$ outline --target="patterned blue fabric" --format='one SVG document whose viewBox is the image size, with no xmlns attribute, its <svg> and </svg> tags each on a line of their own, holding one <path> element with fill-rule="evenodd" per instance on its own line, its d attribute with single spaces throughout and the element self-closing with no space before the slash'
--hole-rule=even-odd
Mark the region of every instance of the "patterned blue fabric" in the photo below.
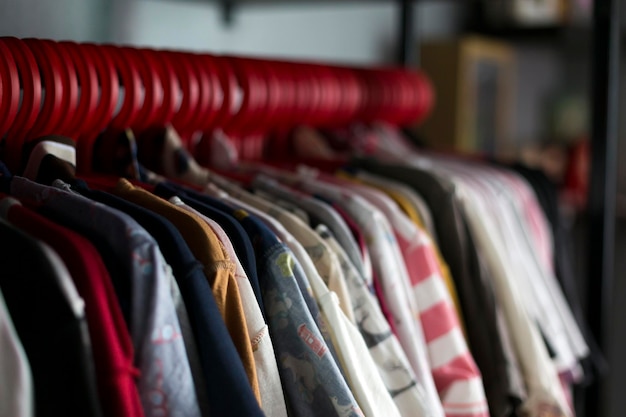
<svg viewBox="0 0 626 417">
<path fill-rule="evenodd" d="M 257 255 L 257 261 L 260 283 L 267 314 L 270 331 L 276 352 L 280 375 L 287 398 L 294 415 L 299 417 L 318 416 L 362 416 L 362 412 L 347 385 L 304 299 L 294 275 L 294 269 L 298 267 L 290 250 L 285 246 L 257 219 L 242 210 L 237 210 L 232 213 L 238 218 L 252 241 Z"/>
</svg>

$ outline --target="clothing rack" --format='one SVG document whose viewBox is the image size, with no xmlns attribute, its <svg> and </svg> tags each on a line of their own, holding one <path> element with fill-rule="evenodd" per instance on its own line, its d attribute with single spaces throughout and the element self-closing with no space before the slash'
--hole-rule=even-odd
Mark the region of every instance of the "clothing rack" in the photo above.
<svg viewBox="0 0 626 417">
<path fill-rule="evenodd" d="M 395 69 L 366 69 L 232 57 L 222 57 L 179 52 L 34 40 L 3 38 L 0 43 L 0 135 L 3 139 L 1 151 L 4 160 L 17 165 L 21 159 L 21 150 L 28 136 L 56 133 L 77 137 L 79 148 L 89 148 L 95 139 L 94 134 L 106 126 L 146 128 L 155 120 L 166 120 L 179 129 L 188 146 L 194 146 L 191 133 L 222 129 L 231 132 L 235 144 L 244 155 L 257 158 L 262 154 L 263 142 L 252 134 L 303 124 L 324 127 L 354 121 L 366 122 L 376 120 L 402 124 L 424 117 L 432 105 L 433 94 L 427 79 L 419 73 Z M 595 0 L 594 7 L 593 71 L 591 161 L 589 205 L 588 287 L 587 298 L 589 323 L 596 340 L 605 348 L 606 325 L 613 286 L 617 135 L 620 40 L 619 0 Z M 399 62 L 406 64 L 415 45 L 410 0 L 402 2 Z M 588 415 L 599 415 L 599 388 L 594 386 L 586 403 Z M 83 120 L 78 130 L 76 120 Z M 119 100 L 120 110 L 115 112 Z"/>
</svg>

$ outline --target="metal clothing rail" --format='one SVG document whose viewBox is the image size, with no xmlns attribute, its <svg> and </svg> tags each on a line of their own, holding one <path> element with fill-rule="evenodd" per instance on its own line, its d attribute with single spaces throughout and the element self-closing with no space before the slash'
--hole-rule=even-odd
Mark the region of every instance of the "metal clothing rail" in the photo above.
<svg viewBox="0 0 626 417">
<path fill-rule="evenodd" d="M 148 128 L 173 124 L 191 151 L 200 149 L 200 144 L 192 140 L 198 134 L 221 130 L 228 134 L 239 150 L 250 150 L 240 155 L 246 159 L 262 159 L 265 134 L 289 129 L 302 124 L 317 127 L 343 127 L 355 122 L 366 123 L 380 121 L 401 125 L 412 123 L 426 115 L 433 102 L 430 84 L 422 73 L 398 68 L 361 68 L 205 54 L 33 39 L 0 38 L 0 138 L 4 139 L 4 146 L 0 146 L 4 159 L 15 167 L 20 164 L 22 150 L 29 140 L 48 134 L 59 134 L 76 138 L 83 155 L 90 155 L 96 135 L 108 126 L 117 129 L 131 128 L 141 133 Z"/>
<path fill-rule="evenodd" d="M 615 211 L 617 184 L 618 118 L 619 110 L 620 13 L 620 0 L 595 0 L 593 15 L 592 70 L 592 103 L 591 166 L 589 182 L 588 217 L 588 261 L 587 294 L 588 323 L 602 350 L 606 353 L 607 324 L 611 311 L 614 281 Z M 597 382 L 589 389 L 586 399 L 586 416 L 604 416 L 606 412 L 601 394 L 601 387 Z"/>
</svg>

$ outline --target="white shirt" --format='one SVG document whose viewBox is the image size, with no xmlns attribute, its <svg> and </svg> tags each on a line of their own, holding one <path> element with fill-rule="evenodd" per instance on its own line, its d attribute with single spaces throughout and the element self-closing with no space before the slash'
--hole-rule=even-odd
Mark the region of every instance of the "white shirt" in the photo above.
<svg viewBox="0 0 626 417">
<path fill-rule="evenodd" d="M 14 327 L 1 292 L 0 293 L 0 400 L 0 417 L 30 417 L 34 415 L 33 381 L 29 363 L 22 345 Z"/>
<path fill-rule="evenodd" d="M 241 299 L 245 317 L 248 334 L 252 345 L 256 372 L 260 391 L 262 408 L 267 416 L 287 417 L 287 411 L 273 346 L 269 333 L 268 327 L 265 321 L 249 280 L 226 233 L 219 224 L 187 205 L 177 197 L 173 197 L 169 200 L 172 204 L 200 217 L 208 224 L 224 246 L 229 257 L 235 264 L 235 276 Z"/>
<path fill-rule="evenodd" d="M 394 318 L 399 340 L 407 356 L 419 383 L 423 388 L 428 400 L 428 408 L 434 416 L 444 416 L 444 411 L 435 386 L 429 363 L 426 342 L 418 315 L 419 311 L 412 298 L 407 295 L 411 292 L 408 272 L 390 224 L 380 211 L 361 197 L 343 188 L 321 183 L 313 179 L 272 172 L 269 174 L 288 184 L 296 182 L 295 187 L 309 192 L 327 196 L 338 202 L 348 212 L 364 233 L 371 257 L 374 270 L 382 285 L 386 304 Z"/>
<path fill-rule="evenodd" d="M 289 232 L 313 237 L 304 232 L 309 227 L 294 216 L 276 207 L 271 207 L 271 214 L 281 214 L 281 219 L 290 218 L 289 225 L 294 228 L 289 231 L 285 230 L 288 224 L 283 225 L 276 220 L 268 221 L 267 215 L 260 217 L 294 253 L 304 270 L 311 286 L 312 292 L 319 306 L 326 323 L 334 346 L 337 352 L 346 377 L 346 381 L 365 416 L 370 417 L 382 416 L 389 417 L 401 417 L 399 412 L 380 376 L 363 338 L 354 324 L 344 313 L 340 306 L 339 300 L 335 292 L 330 290 L 318 272 L 310 256 L 299 240 L 299 236 L 295 236 Z M 249 206 L 243 202 L 234 200 L 229 200 L 234 204 L 249 211 Z M 247 200 L 251 202 L 258 201 L 258 197 L 248 196 Z M 241 196 L 245 194 L 244 190 L 239 190 L 236 195 Z M 252 208 L 251 213 L 258 213 L 259 209 Z M 315 233 L 311 231 L 321 241 L 325 244 Z M 231 185 L 230 189 L 235 190 Z"/>
</svg>

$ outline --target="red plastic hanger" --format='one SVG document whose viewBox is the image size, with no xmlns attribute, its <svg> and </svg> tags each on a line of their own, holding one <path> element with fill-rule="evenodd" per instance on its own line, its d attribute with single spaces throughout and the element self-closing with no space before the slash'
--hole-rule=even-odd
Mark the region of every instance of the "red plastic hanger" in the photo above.
<svg viewBox="0 0 626 417">
<path fill-rule="evenodd" d="M 322 102 L 322 98 L 312 68 L 307 65 L 301 65 L 295 77 L 295 94 L 292 113 L 299 116 L 297 121 L 292 115 L 291 120 L 291 125 L 294 126 L 298 123 L 309 125 L 314 124 L 318 116 L 320 107 Z"/>
<path fill-rule="evenodd" d="M 235 79 L 236 93 L 232 98 L 232 110 L 230 116 L 225 122 L 223 129 L 228 138 L 238 151 L 239 157 L 247 158 L 245 146 L 251 142 L 248 137 L 249 133 L 249 127 L 254 121 L 254 117 L 256 113 L 256 109 L 263 94 L 260 90 L 264 87 L 256 78 L 255 72 L 248 66 L 246 61 L 240 58 L 228 57 L 222 57 L 219 62 L 227 61 L 226 66 L 227 70 L 232 70 Z"/>
<path fill-rule="evenodd" d="M 223 104 L 223 93 L 218 79 L 217 72 L 213 57 L 197 54 L 181 54 L 180 59 L 187 63 L 192 75 L 198 80 L 199 94 L 199 102 L 195 109 L 191 109 L 192 114 L 188 123 L 184 130 L 190 133 L 182 138 L 185 142 L 188 149 L 193 149 L 195 145 L 190 142 L 192 134 L 196 132 L 204 132 L 212 130 L 215 126 L 219 110 Z"/>
<path fill-rule="evenodd" d="M 218 126 L 220 110 L 227 108 L 226 97 L 227 93 L 222 86 L 220 79 L 220 70 L 216 63 L 218 58 L 207 55 L 194 55 L 195 58 L 199 60 L 200 65 L 196 69 L 201 72 L 201 76 L 208 79 L 209 106 L 205 113 L 200 113 L 198 128 L 201 131 L 211 130 L 222 126 Z"/>
<path fill-rule="evenodd" d="M 63 68 L 68 65 L 63 65 L 59 56 L 51 45 L 40 41 L 36 39 L 25 39 L 24 43 L 32 52 L 36 60 L 42 75 L 42 85 L 45 90 L 45 95 L 42 106 L 35 123 L 27 134 L 28 137 L 22 137 L 22 145 L 29 139 L 34 139 L 40 136 L 51 134 L 61 134 L 59 129 L 63 124 L 69 108 L 69 102 L 70 96 L 63 93 L 69 93 L 68 82 L 64 77 L 67 71 Z"/>
<path fill-rule="evenodd" d="M 213 78 L 213 82 L 218 81 L 219 85 L 212 84 L 212 96 L 210 112 L 215 112 L 213 117 L 210 122 L 203 123 L 203 133 L 198 143 L 193 144 L 189 143 L 188 148 L 197 159 L 200 164 L 209 165 L 214 131 L 228 128 L 233 118 L 235 118 L 240 110 L 243 103 L 242 91 L 238 84 L 233 65 L 228 59 L 212 57 L 204 55 L 194 55 L 200 64 L 198 68 L 206 75 Z M 230 140 L 239 152 L 239 139 L 231 133 Z M 215 109 L 218 102 L 216 93 L 221 96 L 221 105 Z"/>
<path fill-rule="evenodd" d="M 158 59 L 167 63 L 173 71 L 173 74 L 176 81 L 175 84 L 180 90 L 176 93 L 179 102 L 172 117 L 171 123 L 182 137 L 191 133 L 193 129 L 192 122 L 200 106 L 204 106 L 202 111 L 206 111 L 208 107 L 208 100 L 205 101 L 206 104 L 201 104 L 200 91 L 201 88 L 198 74 L 184 54 L 169 52 L 154 53 Z M 208 78 L 206 78 L 206 83 L 208 86 Z"/>
<path fill-rule="evenodd" d="M 55 130 L 60 134 L 68 136 L 81 121 L 76 116 L 79 103 L 79 90 L 78 77 L 74 63 L 69 53 L 64 49 L 59 47 L 58 43 L 48 40 L 39 40 L 50 47 L 58 56 L 62 66 L 61 71 L 61 77 L 63 89 L 62 92 L 62 107 L 65 112 L 65 117 L 61 118 Z"/>
<path fill-rule="evenodd" d="M 240 95 L 236 99 L 241 101 L 239 107 L 232 115 L 224 129 L 227 134 L 239 136 L 241 139 L 245 140 L 246 135 L 254 132 L 262 122 L 263 113 L 267 108 L 267 98 L 268 94 L 267 85 L 260 71 L 260 65 L 252 60 L 240 58 L 222 58 L 228 60 L 235 76 L 238 89 L 237 95 Z"/>
<path fill-rule="evenodd" d="M 175 53 L 175 61 L 182 65 L 182 72 L 177 73 L 181 84 L 186 80 L 192 80 L 189 89 L 191 95 L 188 100 L 192 100 L 195 95 L 196 83 L 197 81 L 197 105 L 192 105 L 193 101 L 187 103 L 188 110 L 186 111 L 188 115 L 185 122 L 178 122 L 184 125 L 179 128 L 182 132 L 187 132 L 187 138 L 197 131 L 200 131 L 210 124 L 211 120 L 212 92 L 212 81 L 208 74 L 196 65 L 199 60 L 193 54 Z M 188 97 L 184 93 L 181 107 L 181 111 Z"/>
<path fill-rule="evenodd" d="M 266 91 L 265 104 L 259 113 L 255 126 L 252 126 L 252 133 L 266 133 L 277 123 L 277 112 L 279 108 L 281 96 L 280 86 L 276 73 L 272 70 L 272 66 L 269 62 L 258 60 L 254 60 L 251 67 L 256 70 L 258 74 L 260 83 L 262 83 Z"/>
<path fill-rule="evenodd" d="M 57 47 L 65 52 L 70 58 L 77 73 L 78 83 L 80 87 L 80 93 L 74 117 L 72 121 L 72 125 L 68 127 L 67 135 L 73 138 L 77 139 L 85 132 L 92 130 L 95 124 L 94 116 L 98 102 L 98 78 L 93 65 L 83 58 L 80 48 L 75 42 L 60 42 Z"/>
<path fill-rule="evenodd" d="M 84 131 L 77 144 L 78 153 L 77 170 L 82 173 L 91 172 L 93 164 L 93 149 L 97 138 L 103 129 L 109 125 L 113 118 L 119 98 L 120 90 L 120 83 L 118 79 L 117 71 L 110 56 L 106 53 L 102 52 L 101 47 L 90 44 L 80 44 L 79 48 L 81 52 L 80 56 L 84 60 L 86 64 L 92 66 L 96 71 L 99 88 L 96 92 L 98 99 L 94 112 L 90 129 Z"/>
<path fill-rule="evenodd" d="M 229 122 L 239 109 L 239 94 L 241 94 L 234 71 L 230 62 L 225 59 L 213 59 L 214 66 L 213 70 L 218 79 L 220 88 L 223 94 L 222 99 L 222 103 L 218 111 L 211 127 L 214 129 L 222 129 L 228 126 Z M 210 68 L 202 66 L 202 69 L 206 71 Z"/>
<path fill-rule="evenodd" d="M 137 69 L 129 61 L 126 54 L 116 47 L 107 45 L 99 46 L 99 51 L 107 56 L 114 65 L 119 77 L 120 86 L 123 86 L 123 99 L 119 110 L 110 122 L 110 127 L 117 129 L 125 129 L 131 127 L 135 121 L 142 105 L 141 82 Z"/>
<path fill-rule="evenodd" d="M 168 125 L 172 120 L 175 114 L 179 110 L 181 103 L 181 90 L 178 78 L 177 78 L 171 61 L 167 59 L 160 59 L 161 53 L 157 51 L 148 49 L 144 49 L 140 51 L 148 60 L 150 65 L 154 68 L 163 92 L 163 96 L 161 106 L 156 109 L 155 122 L 161 125 Z"/>
<path fill-rule="evenodd" d="M 162 104 L 163 98 L 163 91 L 162 87 L 159 83 L 156 73 L 156 69 L 151 65 L 146 56 L 137 49 L 133 48 L 124 47 L 117 50 L 130 67 L 131 71 L 136 72 L 139 78 L 140 91 L 142 91 L 143 100 L 141 100 L 133 119 L 129 121 L 127 127 L 131 127 L 138 131 L 144 130 L 156 122 L 155 117 L 159 108 Z M 123 78 L 123 83 L 126 88 L 126 80 Z"/>
<path fill-rule="evenodd" d="M 92 44 L 79 44 L 80 55 L 85 63 L 95 69 L 98 82 L 98 88 L 94 91 L 97 98 L 97 104 L 93 116 L 93 125 L 91 129 L 85 131 L 83 136 L 90 142 L 111 122 L 119 100 L 120 90 L 120 83 L 117 72 L 112 60 L 108 54 L 102 53 L 99 47 Z"/>
<path fill-rule="evenodd" d="M 10 50 L 5 44 L 0 42 L 0 90 L 2 94 L 0 101 L 0 128 L 0 137 L 3 137 L 9 129 L 16 118 L 18 112 L 20 101 L 20 87 L 18 70 L 12 54 Z"/>
<path fill-rule="evenodd" d="M 19 172 L 22 159 L 22 145 L 27 133 L 34 124 L 41 107 L 42 91 L 41 80 L 38 65 L 30 49 L 20 40 L 16 38 L 0 38 L 0 43 L 4 44 L 11 52 L 17 66 L 22 92 L 22 100 L 17 114 L 7 133 L 6 158 L 6 162 L 11 170 L 15 172 Z"/>
<path fill-rule="evenodd" d="M 358 115 L 361 108 L 364 97 L 356 76 L 354 74 L 350 69 L 341 68 L 343 69 L 338 69 L 337 73 L 341 81 L 342 89 L 343 93 L 342 97 L 345 113 L 343 123 L 350 123 L 354 120 L 358 120 Z"/>
<path fill-rule="evenodd" d="M 274 131 L 281 130 L 290 125 L 296 110 L 297 103 L 296 80 L 293 74 L 283 62 L 273 61 L 267 62 L 267 67 L 270 72 L 269 90 L 270 100 L 276 100 L 277 106 L 273 119 L 269 120 L 266 129 L 271 129 Z M 272 85 L 276 82 L 276 86 Z"/>
</svg>

